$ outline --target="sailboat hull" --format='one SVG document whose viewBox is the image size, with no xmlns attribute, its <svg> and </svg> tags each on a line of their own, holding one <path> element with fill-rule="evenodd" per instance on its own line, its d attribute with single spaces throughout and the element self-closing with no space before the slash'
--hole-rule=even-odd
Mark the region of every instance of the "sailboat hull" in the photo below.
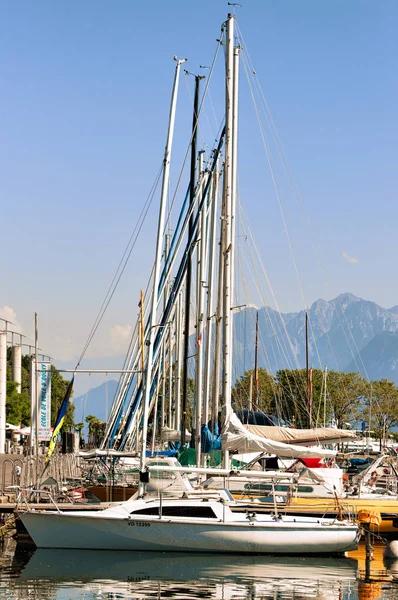
<svg viewBox="0 0 398 600">
<path fill-rule="evenodd" d="M 19 515 L 36 545 L 41 548 L 90 549 L 119 550 L 250 553 L 293 554 L 339 554 L 357 548 L 357 527 L 350 525 L 326 525 L 321 523 L 316 527 L 303 519 L 299 521 L 271 519 L 266 524 L 258 522 L 244 523 L 215 522 L 211 523 L 192 520 L 186 522 L 176 519 L 147 517 L 139 520 L 128 518 L 120 519 L 81 515 L 30 512 Z"/>
</svg>

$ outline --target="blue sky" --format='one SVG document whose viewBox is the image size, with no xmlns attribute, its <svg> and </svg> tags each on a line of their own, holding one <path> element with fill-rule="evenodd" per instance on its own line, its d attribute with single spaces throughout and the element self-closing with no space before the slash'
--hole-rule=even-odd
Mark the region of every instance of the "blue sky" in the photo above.
<svg viewBox="0 0 398 600">
<path fill-rule="evenodd" d="M 81 349 L 159 167 L 164 146 L 175 55 L 188 58 L 187 68 L 196 74 L 200 65 L 210 65 L 228 5 L 218 0 L 153 2 L 85 0 L 17 2 L 3 0 L 0 6 L 0 111 L 1 271 L 0 306 L 27 335 L 32 335 L 34 311 L 39 312 L 41 347 L 58 359 L 72 359 Z M 243 51 L 250 54 L 324 257 L 320 268 L 318 250 L 312 250 L 316 240 L 299 228 L 299 260 L 306 304 L 348 291 L 386 307 L 398 304 L 397 255 L 397 58 L 398 5 L 395 1 L 341 0 L 242 0 L 237 19 L 246 44 Z M 241 195 L 281 309 L 292 311 L 303 309 L 303 298 L 294 271 L 248 89 L 242 72 L 239 172 Z M 130 326 L 135 320 L 140 289 L 145 286 L 154 255 L 157 208 L 154 204 L 100 335 L 90 350 L 91 355 L 102 357 L 123 352 Z M 176 183 L 178 164 L 185 152 L 191 118 L 192 78 L 182 76 L 171 185 Z M 214 86 L 201 131 L 208 141 L 222 115 L 221 82 Z M 300 217 L 292 209 L 292 222 L 298 227 Z"/>
</svg>

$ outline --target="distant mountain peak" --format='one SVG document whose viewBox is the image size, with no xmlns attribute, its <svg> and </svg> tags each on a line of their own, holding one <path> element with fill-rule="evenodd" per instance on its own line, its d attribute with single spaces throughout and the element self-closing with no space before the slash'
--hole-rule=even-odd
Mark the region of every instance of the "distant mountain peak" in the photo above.
<svg viewBox="0 0 398 600">
<path fill-rule="evenodd" d="M 374 302 L 363 299 L 351 293 L 343 293 L 328 301 L 321 298 L 313 303 L 309 310 L 310 320 L 309 353 L 310 364 L 314 367 L 325 364 L 330 369 L 341 371 L 356 370 L 362 359 L 370 368 L 366 368 L 371 379 L 378 379 L 379 373 L 398 384 L 398 304 L 391 309 L 384 309 Z M 270 308 L 265 307 L 261 309 L 259 359 L 262 367 L 273 373 L 285 368 L 304 368 L 306 360 L 305 337 L 305 309 L 295 313 L 283 313 L 279 315 Z M 234 316 L 234 371 L 238 377 L 254 362 L 255 321 L 245 318 L 245 310 Z"/>
<path fill-rule="evenodd" d="M 351 293 L 346 292 L 348 293 L 343 293 L 337 296 L 337 297 L 330 301 L 334 306 L 339 306 L 344 310 L 350 305 L 357 302 L 361 302 L 364 300 L 360 298 Z"/>
</svg>

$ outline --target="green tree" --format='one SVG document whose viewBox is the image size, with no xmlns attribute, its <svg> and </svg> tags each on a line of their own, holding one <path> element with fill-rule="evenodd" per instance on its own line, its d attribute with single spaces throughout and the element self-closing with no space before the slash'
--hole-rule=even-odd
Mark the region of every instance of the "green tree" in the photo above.
<svg viewBox="0 0 398 600">
<path fill-rule="evenodd" d="M 18 394 L 17 387 L 17 383 L 11 381 L 7 381 L 6 394 L 6 421 L 11 424 L 21 426 L 28 426 L 30 423 L 30 399 L 28 394 L 24 391 Z"/>
<path fill-rule="evenodd" d="M 333 371 L 328 372 L 327 381 L 326 408 L 324 404 L 324 374 L 322 370 L 312 369 L 312 398 L 311 407 L 308 394 L 308 382 L 306 369 L 299 370 L 282 370 L 277 372 L 278 397 L 277 410 L 278 417 L 280 412 L 284 418 L 296 423 L 298 427 L 320 426 L 323 422 L 323 416 L 326 412 L 326 422 L 333 416 L 338 427 L 343 427 L 344 423 L 358 417 L 367 388 L 366 381 L 359 373 L 345 373 Z M 309 417 L 311 408 L 311 424 Z"/>
<path fill-rule="evenodd" d="M 103 422 L 93 415 L 87 415 L 85 420 L 88 425 L 89 430 L 88 441 L 88 445 L 91 447 L 97 447 L 100 443 L 105 430 L 106 423 Z"/>
<path fill-rule="evenodd" d="M 234 409 L 249 408 L 250 402 L 250 388 L 252 388 L 252 405 L 254 410 L 259 410 L 265 412 L 273 412 L 275 408 L 275 400 L 277 393 L 276 379 L 261 367 L 258 371 L 258 397 L 255 399 L 255 389 L 254 370 L 248 370 L 236 381 L 235 385 L 232 389 L 232 401 Z"/>
<path fill-rule="evenodd" d="M 23 355 L 21 363 L 21 394 L 17 393 L 17 384 L 12 381 L 11 354 L 11 348 L 8 348 L 7 357 L 7 389 L 6 418 L 8 423 L 27 426 L 30 425 L 30 392 L 31 368 L 33 357 L 29 355 Z M 53 365 L 51 365 L 51 424 L 54 425 L 58 411 L 66 392 L 69 382 L 63 378 Z M 68 407 L 64 425 L 71 427 L 74 423 L 74 406 L 71 402 Z"/>
<path fill-rule="evenodd" d="M 385 379 L 378 381 L 372 381 L 368 384 L 365 405 L 363 412 L 363 416 L 368 422 L 370 427 L 375 433 L 380 442 L 380 448 L 382 447 L 382 443 L 387 438 L 390 428 L 398 424 L 398 389 L 395 383 Z"/>
<path fill-rule="evenodd" d="M 331 413 L 334 417 L 337 425 L 340 429 L 347 422 L 358 419 L 362 409 L 363 403 L 368 387 L 366 380 L 358 373 L 346 373 L 334 371 L 330 371 L 327 378 L 327 387 Z"/>
<path fill-rule="evenodd" d="M 296 424 L 299 427 L 309 427 L 309 415 L 308 384 L 307 374 L 305 369 L 292 370 L 286 369 L 277 372 L 276 379 L 278 390 L 277 413 L 279 417 Z M 312 417 L 318 414 L 318 399 L 320 396 L 322 381 L 322 376 L 319 371 L 313 369 L 312 376 Z"/>
</svg>

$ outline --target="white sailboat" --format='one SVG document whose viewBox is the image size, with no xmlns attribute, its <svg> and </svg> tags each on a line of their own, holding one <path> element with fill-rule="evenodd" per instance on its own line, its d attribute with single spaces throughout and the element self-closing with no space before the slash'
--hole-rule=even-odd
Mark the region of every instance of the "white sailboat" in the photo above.
<svg viewBox="0 0 398 600">
<path fill-rule="evenodd" d="M 41 548 L 63 548 L 158 551 L 261 553 L 288 554 L 340 554 L 357 547 L 359 527 L 351 521 L 305 517 L 281 516 L 277 512 L 259 515 L 241 510 L 227 491 L 190 497 L 169 498 L 144 496 L 149 476 L 146 460 L 147 430 L 154 376 L 153 361 L 156 329 L 159 325 L 156 320 L 156 315 L 169 169 L 179 72 L 182 61 L 177 61 L 170 115 L 170 122 L 164 162 L 164 169 L 153 282 L 146 367 L 142 383 L 143 411 L 142 448 L 140 459 L 140 485 L 138 498 L 101 511 L 46 512 L 32 511 L 20 513 L 21 519 L 37 546 Z M 231 408 L 233 254 L 236 184 L 237 104 L 237 83 L 239 48 L 234 47 L 234 17 L 229 14 L 225 27 L 226 57 L 226 109 L 223 211 L 223 285 L 224 289 L 223 312 L 223 402 L 225 414 L 224 432 L 236 433 L 237 428 Z M 245 434 L 248 447 L 268 444 L 264 440 L 252 434 Z M 292 457 L 304 449 L 280 444 Z M 318 457 L 334 454 L 327 450 L 315 451 Z M 224 448 L 225 466 L 229 466 L 227 444 Z"/>
<path fill-rule="evenodd" d="M 218 500 L 205 497 L 195 499 L 164 499 L 160 498 L 131 500 L 103 511 L 50 512 L 28 512 L 21 517 L 36 545 L 41 548 L 66 548 L 116 550 L 167 551 L 234 553 L 307 554 L 339 554 L 357 548 L 358 530 L 356 524 L 332 519 L 315 519 L 308 517 L 277 516 L 273 514 L 257 514 L 243 511 L 233 512 L 234 501 L 225 491 Z"/>
</svg>

